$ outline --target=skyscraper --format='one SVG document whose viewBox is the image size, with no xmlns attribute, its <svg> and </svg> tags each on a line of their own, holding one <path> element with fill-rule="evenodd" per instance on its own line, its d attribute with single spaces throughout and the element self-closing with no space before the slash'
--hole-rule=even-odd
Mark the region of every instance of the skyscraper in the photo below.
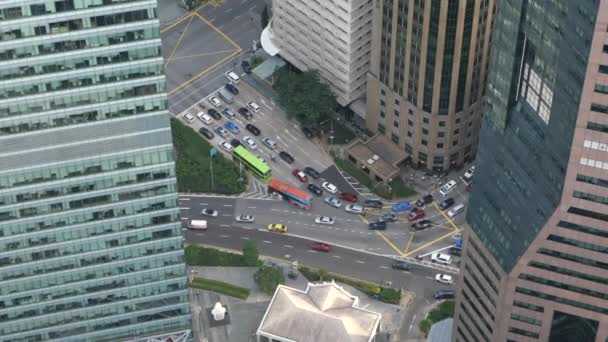
<svg viewBox="0 0 608 342">
<path fill-rule="evenodd" d="M 608 1 L 536 1 L 504 0 L 498 2 L 493 41 L 493 52 L 476 171 L 467 219 L 470 224 L 464 231 L 465 243 L 456 306 L 454 336 L 456 341 L 550 341 L 605 342 L 608 338 L 608 46 Z"/>
<path fill-rule="evenodd" d="M 2 0 L 0 4 L 0 341 L 118 341 L 126 338 L 189 330 L 191 323 L 177 198 L 174 159 L 167 104 L 156 0 Z"/>
<path fill-rule="evenodd" d="M 428 169 L 444 170 L 461 165 L 475 156 L 481 119 L 481 110 L 489 61 L 494 4 L 494 0 L 375 0 L 372 36 L 372 55 L 367 84 L 367 129 L 390 137 L 393 143 L 404 149 L 413 163 Z"/>
</svg>

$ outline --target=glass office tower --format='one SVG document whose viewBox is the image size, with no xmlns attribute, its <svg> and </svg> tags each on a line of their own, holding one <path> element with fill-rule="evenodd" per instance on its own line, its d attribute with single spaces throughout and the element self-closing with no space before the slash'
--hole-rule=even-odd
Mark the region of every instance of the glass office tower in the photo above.
<svg viewBox="0 0 608 342">
<path fill-rule="evenodd" d="M 455 316 L 454 341 L 507 341 L 604 342 L 608 340 L 608 0 L 586 1 L 554 0 L 502 0 L 497 2 L 489 80 L 475 176 L 467 219 L 470 224 L 464 231 L 465 241 Z"/>
<path fill-rule="evenodd" d="M 0 5 L 0 341 L 119 341 L 127 338 L 190 330 L 191 324 L 176 187 L 173 151 L 166 97 L 156 0 L 1 0 Z"/>
</svg>

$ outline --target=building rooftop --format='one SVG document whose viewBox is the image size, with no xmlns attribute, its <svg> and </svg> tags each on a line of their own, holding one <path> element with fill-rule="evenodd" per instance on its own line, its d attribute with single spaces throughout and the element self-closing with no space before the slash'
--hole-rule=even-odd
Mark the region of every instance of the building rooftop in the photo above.
<svg viewBox="0 0 608 342">
<path fill-rule="evenodd" d="M 452 336 L 453 318 L 448 318 L 443 320 L 432 325 L 428 335 L 427 342 L 452 342 Z"/>
<path fill-rule="evenodd" d="M 380 323 L 381 315 L 358 307 L 358 298 L 349 294 L 341 287 L 333 283 L 314 284 L 309 283 L 305 291 L 298 290 L 281 284 L 277 289 L 258 329 L 258 333 L 299 342 L 337 341 L 350 342 L 367 342 L 373 339 Z"/>
</svg>

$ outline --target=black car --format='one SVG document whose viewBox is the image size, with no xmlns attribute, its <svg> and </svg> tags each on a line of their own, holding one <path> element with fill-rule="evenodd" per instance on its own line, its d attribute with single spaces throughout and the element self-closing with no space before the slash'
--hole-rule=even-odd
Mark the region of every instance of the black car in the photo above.
<svg viewBox="0 0 608 342">
<path fill-rule="evenodd" d="M 438 290 L 434 292 L 433 297 L 438 300 L 443 299 L 453 299 L 455 296 L 455 291 L 453 290 Z"/>
<path fill-rule="evenodd" d="M 252 118 L 253 116 L 253 114 L 246 108 L 242 107 L 238 109 L 238 113 L 248 120 Z"/>
<path fill-rule="evenodd" d="M 396 222 L 397 220 L 397 218 L 395 214 L 391 213 L 384 213 L 386 214 L 382 214 L 378 219 L 378 221 L 383 222 Z"/>
<path fill-rule="evenodd" d="M 284 151 L 281 151 L 279 154 L 280 158 L 282 159 L 289 164 L 291 164 L 295 161 L 293 157 L 288 153 Z"/>
<path fill-rule="evenodd" d="M 393 269 L 397 269 L 405 271 L 407 271 L 411 270 L 411 265 L 408 263 L 402 260 L 393 260 L 391 264 L 391 266 Z"/>
<path fill-rule="evenodd" d="M 303 126 L 302 131 L 307 138 L 312 138 L 314 136 L 314 132 L 311 128 L 305 127 L 304 128 Z"/>
<path fill-rule="evenodd" d="M 454 205 L 455 201 L 453 198 L 448 198 L 444 200 L 443 200 L 439 205 L 442 210 L 445 210 L 449 208 L 453 205 Z"/>
<path fill-rule="evenodd" d="M 211 107 L 208 111 L 208 114 L 214 118 L 216 120 L 220 120 L 222 117 L 218 111 L 212 108 Z"/>
<path fill-rule="evenodd" d="M 460 247 L 452 246 L 448 251 L 449 254 L 455 256 L 460 257 L 462 251 Z"/>
<path fill-rule="evenodd" d="M 318 171 L 311 167 L 305 167 L 303 171 L 305 174 L 313 178 L 314 179 L 318 179 L 320 178 L 320 174 Z"/>
<path fill-rule="evenodd" d="M 321 196 L 323 194 L 323 190 L 316 185 L 311 183 L 307 187 L 308 190 L 317 196 Z"/>
<path fill-rule="evenodd" d="M 241 145 L 241 144 L 240 140 L 236 139 L 237 138 L 231 140 L 230 144 L 235 148 Z"/>
<path fill-rule="evenodd" d="M 367 207 L 376 208 L 380 209 L 383 207 L 383 203 L 381 201 L 377 200 L 365 200 L 364 202 L 364 206 Z"/>
<path fill-rule="evenodd" d="M 262 133 L 261 132 L 257 127 L 252 124 L 247 124 L 246 127 L 247 130 L 250 131 L 253 135 L 258 136 Z"/>
<path fill-rule="evenodd" d="M 385 230 L 387 226 L 386 222 L 382 222 L 378 221 L 379 222 L 372 222 L 371 224 L 370 222 L 368 226 L 370 230 Z"/>
<path fill-rule="evenodd" d="M 215 135 L 214 136 L 213 132 L 208 129 L 204 127 L 202 127 L 199 129 L 199 133 L 208 139 L 213 139 Z"/>
<path fill-rule="evenodd" d="M 431 226 L 431 220 L 425 219 L 426 220 L 421 220 L 412 224 L 411 227 L 415 229 L 416 230 L 421 230 L 427 228 Z"/>
<path fill-rule="evenodd" d="M 421 207 L 432 202 L 433 201 L 433 197 L 431 194 L 427 194 L 421 198 L 416 202 L 416 206 Z"/>
<path fill-rule="evenodd" d="M 239 93 L 239 89 L 234 85 L 230 83 L 229 83 L 225 85 L 225 88 L 230 92 L 235 95 L 238 95 Z"/>
<path fill-rule="evenodd" d="M 249 62 L 247 61 L 242 61 L 241 64 L 241 66 L 244 72 L 248 74 L 251 73 L 251 67 Z"/>
</svg>

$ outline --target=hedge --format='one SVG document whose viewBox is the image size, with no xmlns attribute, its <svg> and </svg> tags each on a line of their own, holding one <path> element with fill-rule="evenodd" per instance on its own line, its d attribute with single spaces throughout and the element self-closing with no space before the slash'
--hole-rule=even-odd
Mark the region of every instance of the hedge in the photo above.
<svg viewBox="0 0 608 342">
<path fill-rule="evenodd" d="M 193 266 L 226 266 L 247 267 L 251 266 L 251 261 L 248 262 L 243 256 L 243 255 L 195 245 L 188 245 L 185 249 L 186 264 Z M 262 265 L 262 261 L 258 260 L 258 266 Z"/>
<path fill-rule="evenodd" d="M 432 325 L 447 318 L 453 317 L 454 313 L 455 301 L 444 301 L 435 308 L 429 312 L 426 318 L 420 322 L 419 327 L 422 333 L 426 336 L 429 332 Z"/>
<path fill-rule="evenodd" d="M 241 287 L 220 281 L 199 277 L 195 277 L 191 283 L 190 282 L 190 287 L 206 290 L 246 300 L 250 294 L 250 290 L 246 288 Z"/>
</svg>

